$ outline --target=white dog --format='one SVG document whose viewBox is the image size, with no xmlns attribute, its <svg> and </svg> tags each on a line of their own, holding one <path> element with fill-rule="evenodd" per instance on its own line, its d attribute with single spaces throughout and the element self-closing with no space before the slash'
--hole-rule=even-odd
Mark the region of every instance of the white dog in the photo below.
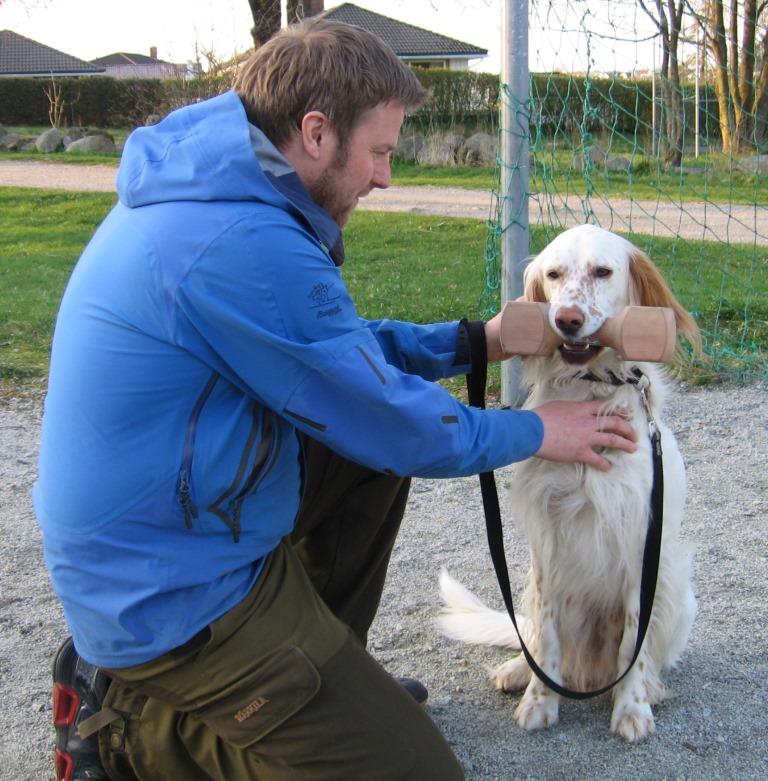
<svg viewBox="0 0 768 781">
<path fill-rule="evenodd" d="M 621 237 L 589 224 L 560 233 L 525 269 L 525 298 L 550 303 L 550 325 L 568 341 L 550 357 L 524 358 L 524 382 L 531 390 L 525 406 L 530 409 L 548 401 L 604 399 L 606 413 L 624 406 L 638 433 L 638 448 L 633 454 L 613 449 L 602 453 L 613 465 L 607 472 L 580 465 L 530 459 L 518 466 L 512 497 L 519 526 L 530 546 L 531 567 L 518 621 L 524 640 L 535 661 L 556 683 L 585 692 L 611 684 L 628 667 L 635 648 L 643 552 L 650 511 L 652 463 L 647 414 L 636 385 L 626 382 L 635 366 L 649 379 L 650 412 L 660 429 L 664 471 L 663 538 L 655 600 L 650 625 L 638 659 L 629 674 L 613 689 L 612 732 L 633 743 L 642 740 L 655 730 L 651 706 L 666 696 L 660 672 L 676 664 L 686 645 L 697 607 L 691 583 L 691 552 L 678 538 L 685 499 L 685 469 L 675 440 L 661 418 L 666 389 L 663 373 L 657 364 L 624 362 L 613 349 L 582 343 L 628 304 L 672 307 L 679 330 L 697 350 L 701 342 L 698 330 L 647 256 Z M 439 621 L 443 633 L 465 642 L 521 648 L 508 614 L 491 610 L 443 571 L 439 584 L 446 607 Z M 520 726 L 531 731 L 557 724 L 560 696 L 536 678 L 522 654 L 499 666 L 490 676 L 495 686 L 503 691 L 525 690 L 514 715 Z"/>
</svg>

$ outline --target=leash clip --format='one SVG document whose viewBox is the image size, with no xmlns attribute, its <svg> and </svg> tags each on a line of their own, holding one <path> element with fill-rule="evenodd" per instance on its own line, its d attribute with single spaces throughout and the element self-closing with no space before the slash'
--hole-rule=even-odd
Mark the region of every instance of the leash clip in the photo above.
<svg viewBox="0 0 768 781">
<path fill-rule="evenodd" d="M 633 373 L 636 379 L 635 384 L 639 393 L 647 419 L 650 437 L 653 440 L 658 433 L 658 426 L 653 416 L 649 396 L 651 384 L 649 378 L 637 368 L 633 368 Z"/>
</svg>

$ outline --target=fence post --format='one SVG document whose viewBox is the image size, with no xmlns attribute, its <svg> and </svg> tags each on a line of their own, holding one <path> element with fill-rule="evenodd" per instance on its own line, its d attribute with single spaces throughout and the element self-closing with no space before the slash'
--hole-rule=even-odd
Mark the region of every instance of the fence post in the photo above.
<svg viewBox="0 0 768 781">
<path fill-rule="evenodd" d="M 502 4 L 502 47 L 501 188 L 502 267 L 501 304 L 508 300 L 513 300 L 523 293 L 523 264 L 529 253 L 529 228 L 528 209 L 529 187 L 529 112 L 528 17 L 528 0 L 505 0 Z M 519 357 L 503 362 L 501 373 L 501 401 L 504 406 L 520 406 L 525 396 L 521 381 L 522 367 Z"/>
</svg>

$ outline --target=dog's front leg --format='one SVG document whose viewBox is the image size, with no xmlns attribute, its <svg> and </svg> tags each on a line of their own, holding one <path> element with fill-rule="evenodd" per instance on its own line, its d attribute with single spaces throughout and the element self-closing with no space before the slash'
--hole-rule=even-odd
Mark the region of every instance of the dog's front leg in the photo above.
<svg viewBox="0 0 768 781">
<path fill-rule="evenodd" d="M 631 743 L 642 741 L 654 731 L 655 725 L 648 694 L 647 676 L 649 672 L 650 657 L 648 651 L 650 628 L 633 668 L 615 688 L 613 696 L 614 700 L 611 723 L 611 731 Z M 628 667 L 635 649 L 639 615 L 639 588 L 633 588 L 628 590 L 624 605 L 624 628 L 617 661 L 618 667 L 617 674 L 621 674 Z"/>
<path fill-rule="evenodd" d="M 531 652 L 542 670 L 556 682 L 561 683 L 561 650 L 554 609 L 554 602 L 550 595 L 541 592 L 542 579 L 537 577 L 530 587 L 536 588 L 536 599 L 530 602 L 536 606 L 532 635 Z M 556 725 L 559 719 L 559 696 L 532 674 L 531 679 L 515 712 L 515 718 L 520 726 L 529 732 Z"/>
</svg>

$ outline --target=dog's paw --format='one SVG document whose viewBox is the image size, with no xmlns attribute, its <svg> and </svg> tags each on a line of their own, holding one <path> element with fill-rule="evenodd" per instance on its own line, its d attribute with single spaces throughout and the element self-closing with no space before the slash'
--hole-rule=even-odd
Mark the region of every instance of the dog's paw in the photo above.
<svg viewBox="0 0 768 781">
<path fill-rule="evenodd" d="M 520 691 L 528 685 L 531 677 L 531 671 L 524 657 L 521 655 L 500 665 L 490 673 L 490 678 L 495 688 L 505 692 L 513 692 Z"/>
<path fill-rule="evenodd" d="M 648 738 L 655 731 L 655 724 L 650 705 L 646 702 L 624 705 L 617 703 L 612 715 L 611 726 L 611 731 L 618 736 L 630 743 L 638 743 Z"/>
<path fill-rule="evenodd" d="M 557 696 L 551 693 L 526 692 L 518 706 L 514 715 L 519 726 L 528 731 L 536 731 L 556 725 L 559 720 L 559 704 Z"/>
</svg>

